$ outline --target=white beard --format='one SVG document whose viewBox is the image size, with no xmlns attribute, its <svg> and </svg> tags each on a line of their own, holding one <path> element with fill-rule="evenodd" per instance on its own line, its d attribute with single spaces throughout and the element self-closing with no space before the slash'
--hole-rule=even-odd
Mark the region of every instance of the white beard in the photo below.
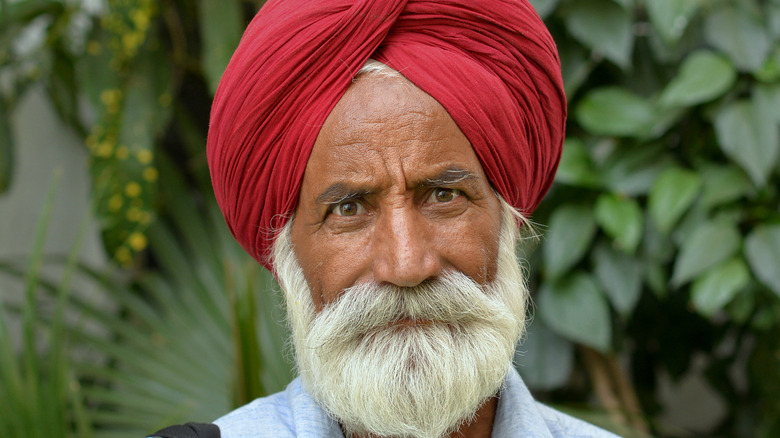
<svg viewBox="0 0 780 438">
<path fill-rule="evenodd" d="M 297 365 L 303 384 L 317 402 L 339 422 L 348 436 L 360 434 L 423 438 L 439 438 L 472 421 L 477 409 L 489 398 L 497 394 L 511 366 L 515 345 L 524 331 L 527 294 L 522 269 L 515 256 L 517 233 L 511 207 L 503 202 L 504 214 L 499 249 L 496 279 L 487 286 L 482 286 L 461 272 L 448 272 L 436 279 L 411 288 L 362 284 L 347 288 L 336 301 L 329 303 L 317 315 L 309 289 L 290 242 L 290 223 L 285 228 L 276 241 L 274 263 L 285 295 Z M 431 323 L 412 325 L 395 324 L 402 319 L 425 320 Z"/>
</svg>

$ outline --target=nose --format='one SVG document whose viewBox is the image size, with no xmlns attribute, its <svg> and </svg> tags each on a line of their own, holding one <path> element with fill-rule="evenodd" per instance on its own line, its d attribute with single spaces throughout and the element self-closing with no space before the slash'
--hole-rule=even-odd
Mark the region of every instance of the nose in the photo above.
<svg viewBox="0 0 780 438">
<path fill-rule="evenodd" d="M 412 208 L 404 207 L 398 207 L 382 215 L 376 223 L 373 235 L 374 256 L 373 269 L 374 280 L 380 283 L 388 283 L 402 287 L 411 287 L 416 286 L 428 279 L 438 276 L 441 270 L 441 262 L 440 257 L 433 243 L 435 238 L 430 225 L 425 217 Z"/>
</svg>

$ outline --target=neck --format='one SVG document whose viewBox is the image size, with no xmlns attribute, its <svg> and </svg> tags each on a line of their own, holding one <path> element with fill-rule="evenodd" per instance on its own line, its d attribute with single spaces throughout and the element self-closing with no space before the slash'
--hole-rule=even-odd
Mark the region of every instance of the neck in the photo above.
<svg viewBox="0 0 780 438">
<path fill-rule="evenodd" d="M 494 396 L 488 399 L 477 411 L 473 420 L 466 424 L 461 425 L 461 427 L 448 435 L 448 438 L 490 438 L 497 409 L 498 398 Z M 354 436 L 351 438 L 383 438 L 371 434 Z"/>
</svg>

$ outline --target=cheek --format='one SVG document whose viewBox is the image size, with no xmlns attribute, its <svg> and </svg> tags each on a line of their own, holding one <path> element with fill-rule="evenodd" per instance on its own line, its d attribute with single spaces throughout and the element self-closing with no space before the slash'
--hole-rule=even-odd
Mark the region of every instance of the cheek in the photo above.
<svg viewBox="0 0 780 438">
<path fill-rule="evenodd" d="M 494 279 L 497 268 L 498 245 L 500 237 L 500 219 L 496 220 L 492 215 L 487 215 L 460 222 L 457 226 L 449 226 L 443 234 L 447 238 L 442 240 L 441 251 L 445 264 L 450 266 L 462 272 L 481 284 L 487 284 Z"/>
<path fill-rule="evenodd" d="M 343 290 L 357 283 L 365 267 L 366 262 L 369 258 L 365 253 L 366 244 L 358 236 L 328 235 L 315 235 L 300 239 L 293 238 L 297 256 L 318 312 L 324 305 L 338 298 Z"/>
</svg>

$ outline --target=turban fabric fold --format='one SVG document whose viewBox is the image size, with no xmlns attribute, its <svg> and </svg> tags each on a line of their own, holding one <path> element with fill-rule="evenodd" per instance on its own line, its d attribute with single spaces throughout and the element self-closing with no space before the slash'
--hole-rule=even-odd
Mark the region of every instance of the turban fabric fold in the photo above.
<svg viewBox="0 0 780 438">
<path fill-rule="evenodd" d="M 221 80 L 212 108 L 207 153 L 216 198 L 233 235 L 254 258 L 270 269 L 268 257 L 276 231 L 282 227 L 296 206 L 305 167 L 322 124 L 368 58 L 373 58 L 395 69 L 442 104 L 471 143 L 493 187 L 511 204 L 527 215 L 533 211 L 551 185 L 560 157 L 564 136 L 566 105 L 557 50 L 549 32 L 527 0 L 269 0 L 250 23 Z"/>
</svg>

